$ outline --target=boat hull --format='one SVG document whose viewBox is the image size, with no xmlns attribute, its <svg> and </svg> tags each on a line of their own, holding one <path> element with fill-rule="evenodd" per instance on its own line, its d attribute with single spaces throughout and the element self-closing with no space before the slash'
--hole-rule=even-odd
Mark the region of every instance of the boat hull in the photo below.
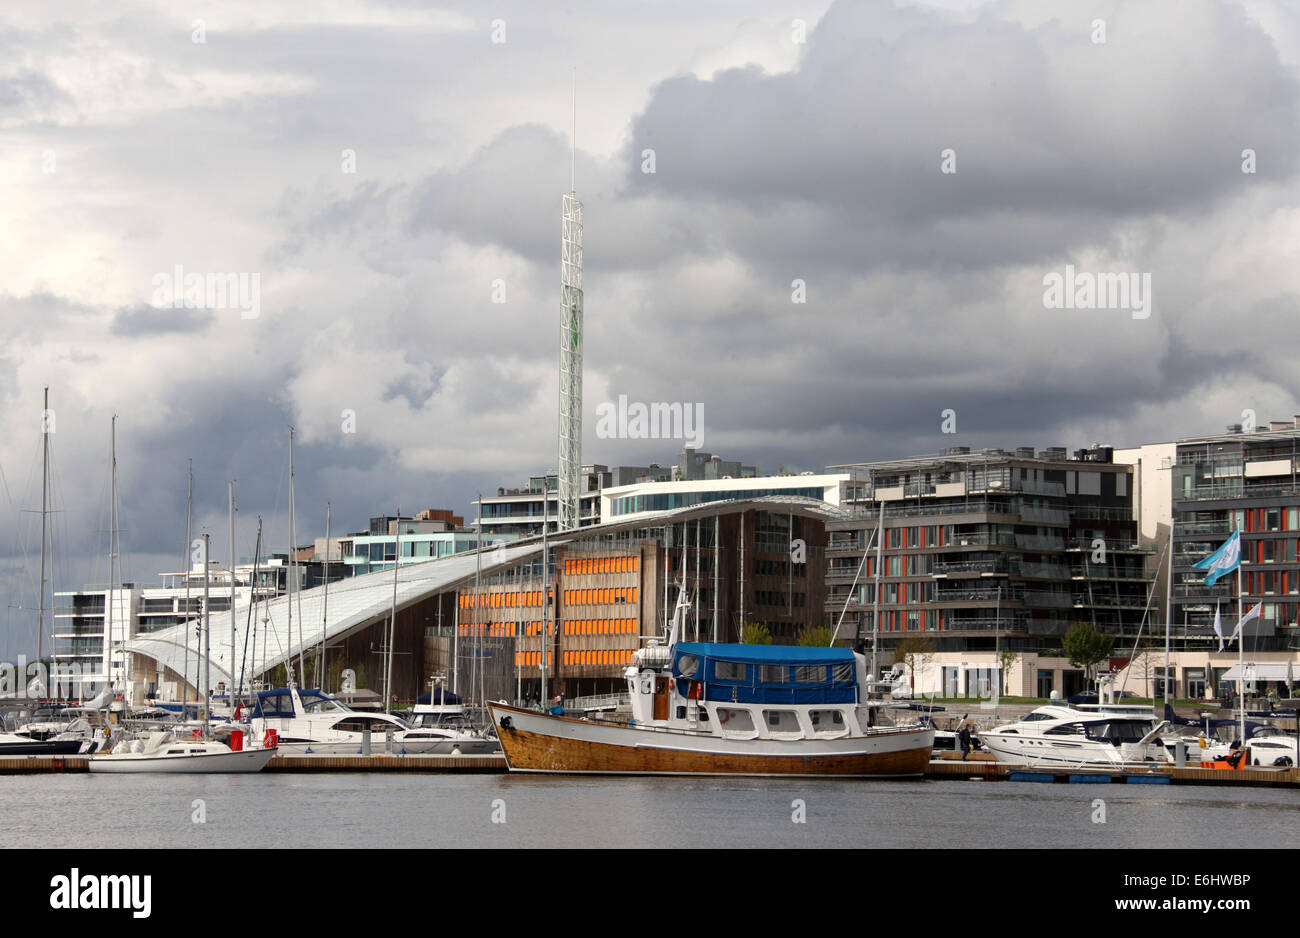
<svg viewBox="0 0 1300 938">
<path fill-rule="evenodd" d="M 500 753 L 500 746 L 492 740 L 399 740 L 394 741 L 392 754 L 429 755 L 446 755 L 453 754 L 474 755 Z M 287 755 L 316 755 L 331 756 L 360 754 L 364 749 L 358 740 L 334 741 L 281 741 L 278 745 L 280 751 Z M 381 735 L 371 739 L 371 754 L 382 754 L 386 752 L 385 741 Z"/>
<path fill-rule="evenodd" d="M 0 756 L 37 755 L 37 756 L 74 755 L 81 754 L 84 748 L 89 748 L 91 741 L 85 740 L 33 740 L 29 742 L 6 742 L 0 745 Z"/>
<path fill-rule="evenodd" d="M 1010 765 L 1029 766 L 1096 767 L 1118 767 L 1148 764 L 1165 761 L 1147 754 L 1161 751 L 1157 747 L 1143 747 L 1139 752 L 1136 746 L 1116 747 L 1109 744 L 1080 742 L 1042 737 L 1019 736 L 1013 739 L 986 733 L 980 736 L 984 750 L 994 755 L 999 762 Z"/>
<path fill-rule="evenodd" d="M 90 757 L 88 770 L 95 773 L 122 774 L 151 773 L 186 774 L 202 774 L 253 773 L 261 771 L 275 754 L 276 749 L 252 749 L 228 752 L 179 755 L 168 756 L 130 753 L 106 754 Z"/>
<path fill-rule="evenodd" d="M 897 778 L 922 776 L 928 766 L 934 738 L 932 729 L 903 729 L 874 732 L 869 736 L 808 740 L 739 739 L 700 734 L 667 731 L 548 715 L 529 710 L 489 704 L 507 762 L 512 771 L 571 774 L 755 776 L 772 777 L 816 776 Z"/>
</svg>

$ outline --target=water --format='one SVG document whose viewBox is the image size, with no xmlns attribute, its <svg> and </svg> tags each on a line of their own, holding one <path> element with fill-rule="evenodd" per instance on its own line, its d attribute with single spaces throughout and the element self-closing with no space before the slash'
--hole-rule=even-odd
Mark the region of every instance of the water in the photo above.
<svg viewBox="0 0 1300 938">
<path fill-rule="evenodd" d="M 176 847 L 410 847 L 1010 847 L 1201 848 L 1297 846 L 1300 793 L 1283 789 L 949 781 L 887 782 L 877 781 L 571 777 L 500 775 L 276 774 L 226 776 L 106 775 L 16 776 L 0 779 L 0 813 L 7 847 L 171 848 Z M 1097 823 L 1096 799 L 1104 800 L 1105 823 Z M 803 801 L 804 824 L 791 821 L 800 809 L 795 799 Z"/>
</svg>

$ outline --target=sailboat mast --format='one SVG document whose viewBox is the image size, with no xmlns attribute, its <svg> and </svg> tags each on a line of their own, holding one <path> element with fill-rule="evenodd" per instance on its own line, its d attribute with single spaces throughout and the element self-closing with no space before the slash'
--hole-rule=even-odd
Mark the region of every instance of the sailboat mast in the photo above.
<svg viewBox="0 0 1300 938">
<path fill-rule="evenodd" d="M 878 648 L 879 626 L 879 610 L 882 569 L 884 504 L 882 500 L 879 509 L 879 518 L 877 532 L 877 548 L 873 610 L 872 648 L 871 667 L 871 681 L 878 680 Z"/>
<path fill-rule="evenodd" d="M 288 640 L 292 649 L 293 634 L 292 627 L 293 602 L 294 598 L 293 581 L 296 570 L 296 536 L 293 449 L 294 429 L 290 427 L 289 448 L 289 520 L 290 536 L 288 577 L 289 581 L 288 606 Z M 299 640 L 297 677 L 301 681 L 303 673 L 302 623 L 300 614 L 299 619 Z"/>
<path fill-rule="evenodd" d="M 38 604 L 38 666 L 43 660 L 43 637 L 46 589 L 47 515 L 48 449 L 49 391 L 48 386 L 44 389 L 44 407 L 42 417 L 42 478 L 41 525 L 40 594 Z M 46 687 L 46 697 L 50 696 L 50 689 Z"/>
<path fill-rule="evenodd" d="M 392 688 L 392 669 L 395 635 L 398 571 L 400 559 L 400 532 L 401 516 L 399 507 L 397 511 L 397 519 L 395 523 L 395 537 L 394 570 L 391 615 L 387 646 L 386 661 L 385 692 L 385 712 L 391 712 Z"/>
<path fill-rule="evenodd" d="M 235 669 L 234 664 L 236 644 L 235 577 L 235 523 L 234 479 L 228 482 L 229 514 L 229 547 L 228 551 L 229 561 L 230 595 L 230 680 L 229 699 L 232 715 L 235 709 L 235 697 L 237 689 L 235 685 Z"/>
<path fill-rule="evenodd" d="M 550 634 L 551 622 L 551 611 L 549 569 L 550 565 L 548 545 L 549 513 L 549 479 L 543 479 L 543 556 L 542 554 L 544 615 L 542 627 L 541 651 L 539 656 L 541 680 L 540 700 L 544 709 L 546 709 L 548 699 L 546 678 L 549 650 L 551 646 Z"/>
<path fill-rule="evenodd" d="M 111 419 L 110 444 L 110 519 L 108 561 L 108 586 L 105 617 L 105 628 L 103 644 L 103 662 L 105 678 L 105 690 L 111 692 L 107 695 L 111 697 L 112 680 L 111 671 L 111 651 L 113 608 L 113 564 L 115 553 L 115 534 L 117 525 L 116 512 L 116 481 L 115 432 L 116 414 Z"/>
<path fill-rule="evenodd" d="M 184 556 L 184 579 L 185 591 L 183 623 L 184 651 L 184 671 L 182 682 L 182 721 L 186 718 L 188 699 L 189 626 L 191 609 L 190 596 L 190 584 L 192 569 L 192 554 L 193 550 L 192 533 L 192 503 L 193 483 L 192 458 L 189 462 L 187 507 L 186 546 Z"/>
<path fill-rule="evenodd" d="M 473 641 L 472 646 L 474 656 L 470 662 L 471 684 L 471 700 L 478 696 L 475 692 L 480 679 L 479 658 L 481 653 L 480 618 L 479 610 L 482 598 L 480 593 L 482 533 L 481 520 L 481 493 L 477 493 L 478 499 L 476 525 L 476 544 L 475 557 L 476 561 L 475 580 L 475 602 L 473 618 Z"/>
<path fill-rule="evenodd" d="M 316 683 L 325 691 L 325 683 L 324 674 L 327 636 L 328 590 L 330 578 L 331 540 L 331 504 L 327 501 L 327 518 L 325 548 L 324 586 L 321 641 L 318 650 L 316 672 Z"/>
<path fill-rule="evenodd" d="M 1169 705 L 1171 625 L 1173 613 L 1172 602 L 1174 547 L 1174 519 L 1171 514 L 1170 524 L 1169 553 L 1166 580 L 1166 617 L 1164 667 L 1163 687 L 1164 691 L 1164 704 Z"/>
<path fill-rule="evenodd" d="M 205 533 L 203 537 L 204 544 L 203 557 L 204 576 L 203 599 L 203 651 L 204 673 L 202 701 L 203 725 L 204 738 L 208 739 L 208 732 L 211 700 L 210 665 L 210 566 L 209 562 L 210 544 L 210 535 Z"/>
</svg>

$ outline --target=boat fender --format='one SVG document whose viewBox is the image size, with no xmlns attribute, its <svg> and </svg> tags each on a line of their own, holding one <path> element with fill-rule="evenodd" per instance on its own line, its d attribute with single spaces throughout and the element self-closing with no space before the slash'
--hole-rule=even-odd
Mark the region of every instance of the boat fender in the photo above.
<svg viewBox="0 0 1300 938">
<path fill-rule="evenodd" d="M 512 728 L 512 720 L 510 716 L 506 716 L 501 719 L 500 724 L 501 728 L 508 730 Z"/>
</svg>

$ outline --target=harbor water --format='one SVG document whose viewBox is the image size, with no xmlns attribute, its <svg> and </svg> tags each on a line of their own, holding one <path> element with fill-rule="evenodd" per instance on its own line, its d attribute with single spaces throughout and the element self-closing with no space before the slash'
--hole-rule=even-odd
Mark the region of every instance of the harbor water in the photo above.
<svg viewBox="0 0 1300 938">
<path fill-rule="evenodd" d="M 392 848 L 505 847 L 939 848 L 948 847 L 1035 848 L 1281 848 L 1294 846 L 1300 799 L 1294 790 L 1171 786 L 1048 784 L 1011 782 L 633 778 L 492 775 L 264 774 L 240 776 L 102 775 L 13 776 L 0 780 L 7 848 L 252 848 L 351 847 Z"/>
</svg>

